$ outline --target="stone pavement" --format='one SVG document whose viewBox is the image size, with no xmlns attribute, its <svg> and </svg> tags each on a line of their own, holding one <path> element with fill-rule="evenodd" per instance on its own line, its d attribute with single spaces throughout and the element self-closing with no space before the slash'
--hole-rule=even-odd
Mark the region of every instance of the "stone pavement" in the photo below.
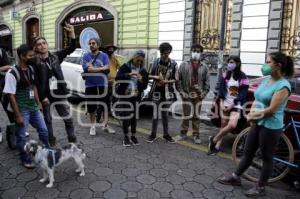
<svg viewBox="0 0 300 199">
<path fill-rule="evenodd" d="M 54 187 L 49 189 L 43 184 L 38 181 L 41 177 L 41 169 L 27 170 L 20 165 L 17 151 L 10 151 L 5 142 L 0 145 L 0 198 L 7 199 L 24 199 L 37 198 L 41 199 L 54 198 L 112 198 L 116 199 L 131 198 L 153 199 L 158 198 L 173 198 L 177 199 L 202 198 L 216 199 L 221 198 L 245 198 L 243 192 L 254 184 L 245 180 L 242 187 L 223 186 L 215 181 L 222 173 L 233 170 L 234 166 L 233 161 L 217 156 L 208 156 L 192 144 L 168 144 L 160 139 L 151 145 L 145 142 L 146 134 L 151 124 L 151 120 L 147 118 L 138 120 L 140 133 L 136 135 L 142 145 L 126 148 L 121 145 L 122 133 L 120 126 L 112 125 L 117 131 L 116 135 L 105 133 L 98 127 L 96 137 L 88 136 L 89 128 L 80 126 L 75 122 L 77 135 L 87 155 L 85 162 L 86 168 L 86 176 L 80 178 L 75 172 L 75 166 L 73 160 L 67 162 L 56 168 Z M 300 193 L 285 184 L 278 182 L 267 188 L 267 198 L 296 198 L 300 198 Z M 59 139 L 58 146 L 63 146 L 66 142 L 64 126 L 61 120 L 54 120 L 55 133 Z M 208 134 L 215 133 L 216 129 L 201 124 L 201 133 L 205 145 Z M 178 134 L 180 122 L 176 120 L 170 120 L 170 133 L 174 136 Z M 7 121 L 1 109 L 0 114 L 0 124 L 3 128 Z M 86 115 L 74 112 L 74 116 L 86 121 Z M 37 133 L 30 128 L 30 138 L 37 139 Z"/>
</svg>

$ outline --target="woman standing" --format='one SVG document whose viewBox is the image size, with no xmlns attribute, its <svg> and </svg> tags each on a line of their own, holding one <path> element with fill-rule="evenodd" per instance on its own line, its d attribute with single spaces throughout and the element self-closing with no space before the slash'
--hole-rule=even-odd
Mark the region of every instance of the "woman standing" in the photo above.
<svg viewBox="0 0 300 199">
<path fill-rule="evenodd" d="M 241 71 L 241 59 L 237 56 L 230 56 L 228 60 L 227 72 L 222 79 L 220 86 L 218 97 L 220 98 L 220 102 L 221 120 L 221 128 L 217 135 L 209 137 L 208 155 L 214 154 L 219 152 L 223 138 L 225 135 L 235 129 L 240 118 L 241 117 L 242 107 L 246 101 L 247 94 L 249 86 L 249 81 L 245 73 Z"/>
<path fill-rule="evenodd" d="M 265 187 L 268 181 L 268 179 L 272 171 L 273 163 L 273 158 L 272 160 L 276 145 L 283 131 L 284 110 L 291 92 L 291 87 L 289 83 L 284 77 L 292 77 L 294 73 L 294 65 L 292 59 L 280 52 L 275 52 L 268 55 L 266 62 L 261 69 L 264 76 L 271 75 L 264 79 L 254 94 L 255 99 L 250 112 L 247 116 L 247 120 L 252 126 L 247 138 L 243 157 L 236 170 L 236 171 L 219 179 L 218 182 L 229 185 L 241 185 L 240 177 L 248 168 L 251 164 L 256 151 L 260 148 L 262 155 L 263 165 L 260 177 L 257 185 L 246 192 L 245 195 L 251 197 L 255 197 L 265 195 Z"/>
<path fill-rule="evenodd" d="M 145 54 L 142 50 L 138 50 L 130 61 L 121 66 L 116 76 L 116 81 L 120 81 L 119 85 L 117 89 L 117 93 L 120 97 L 120 105 L 122 106 L 123 110 L 121 114 L 122 120 L 122 124 L 124 135 L 123 146 L 131 146 L 131 142 L 134 146 L 140 144 L 135 136 L 136 132 L 136 127 L 137 123 L 136 122 L 137 104 L 141 98 L 142 92 L 147 88 L 148 80 L 148 74 L 146 70 L 143 66 Z M 131 126 L 131 141 L 128 136 L 129 130 L 129 126 Z"/>
</svg>

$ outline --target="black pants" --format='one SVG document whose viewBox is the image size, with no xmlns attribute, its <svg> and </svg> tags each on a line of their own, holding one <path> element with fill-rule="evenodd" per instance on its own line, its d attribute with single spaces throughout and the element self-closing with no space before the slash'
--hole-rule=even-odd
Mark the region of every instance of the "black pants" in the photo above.
<svg viewBox="0 0 300 199">
<path fill-rule="evenodd" d="M 280 137 L 281 137 L 282 129 L 275 130 L 266 128 L 262 126 L 256 126 L 251 127 L 250 131 L 247 136 L 245 148 L 243 157 L 237 168 L 235 172 L 236 175 L 241 176 L 248 168 L 251 164 L 257 150 L 259 148 L 261 149 L 263 165 L 260 177 L 258 182 L 259 186 L 265 186 L 272 171 L 273 165 L 273 157 L 275 150 L 276 145 Z"/>
<path fill-rule="evenodd" d="M 127 118 L 122 120 L 122 126 L 124 135 L 128 135 L 129 131 L 129 126 L 131 126 L 131 131 L 132 135 L 135 135 L 136 132 L 137 120 L 136 116 L 137 117 L 136 113 L 137 109 L 137 98 L 135 97 L 130 98 L 121 100 L 119 101 L 123 104 L 121 104 L 121 107 L 128 110 L 122 112 L 121 115 L 123 117 L 129 117 Z"/>
<path fill-rule="evenodd" d="M 9 100 L 8 95 L 3 96 L 3 93 L 0 93 L 1 105 L 2 103 L 3 108 L 7 115 L 10 123 L 14 123 L 15 121 L 15 117 L 13 112 L 8 110 Z"/>
<path fill-rule="evenodd" d="M 166 101 L 164 100 L 161 100 L 157 101 L 153 101 L 154 105 L 153 112 L 152 126 L 151 135 L 155 137 L 156 137 L 157 132 L 158 122 L 160 118 L 162 119 L 163 131 L 163 135 L 169 135 L 168 130 L 168 116 L 169 112 L 167 109 L 170 107 L 171 103 L 166 103 Z M 163 104 L 161 106 L 161 103 L 165 103 Z"/>
<path fill-rule="evenodd" d="M 63 100 L 59 101 L 50 101 L 50 104 L 48 105 L 43 107 L 43 111 L 44 117 L 45 122 L 48 129 L 48 134 L 49 140 L 54 140 L 55 138 L 54 133 L 53 135 L 52 117 L 51 106 L 52 106 L 54 102 L 56 104 L 54 106 L 59 116 L 62 117 L 65 124 L 65 129 L 67 133 L 68 139 L 71 138 L 75 137 L 74 130 L 73 118 L 71 117 L 71 113 L 70 106 L 67 100 Z"/>
</svg>

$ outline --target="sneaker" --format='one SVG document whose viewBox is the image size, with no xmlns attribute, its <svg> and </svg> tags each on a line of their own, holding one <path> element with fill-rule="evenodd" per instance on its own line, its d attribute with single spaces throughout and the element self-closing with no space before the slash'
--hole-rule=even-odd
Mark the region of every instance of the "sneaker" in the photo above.
<svg viewBox="0 0 300 199">
<path fill-rule="evenodd" d="M 99 123 L 99 126 L 103 128 L 104 126 L 105 128 L 105 124 L 106 123 L 103 122 Z"/>
<path fill-rule="evenodd" d="M 103 127 L 102 130 L 111 134 L 114 134 L 115 132 L 116 131 L 107 125 Z"/>
<path fill-rule="evenodd" d="M 128 136 L 125 136 L 123 142 L 123 146 L 127 147 L 131 146 L 131 143 Z"/>
<path fill-rule="evenodd" d="M 35 164 L 33 163 L 27 163 L 23 162 L 22 164 L 25 168 L 30 169 L 34 169 L 35 168 Z"/>
<path fill-rule="evenodd" d="M 169 135 L 164 135 L 163 137 L 166 141 L 168 143 L 175 143 L 175 140 Z"/>
<path fill-rule="evenodd" d="M 214 136 L 213 138 L 213 136 L 209 136 L 209 140 L 207 141 L 209 141 L 208 148 L 208 152 L 210 152 L 214 150 L 215 149 L 215 145 L 216 145 L 213 141 Z"/>
<path fill-rule="evenodd" d="M 197 144 L 201 144 L 202 140 L 201 142 L 200 135 L 196 135 L 194 136 L 193 137 L 194 143 Z"/>
<path fill-rule="evenodd" d="M 187 140 L 187 136 L 188 135 L 184 134 L 181 133 L 180 135 L 176 136 L 176 140 L 179 141 Z"/>
<path fill-rule="evenodd" d="M 0 133 L 0 142 L 1 144 L 3 140 L 3 136 L 1 131 Z"/>
<path fill-rule="evenodd" d="M 232 173 L 227 173 L 229 174 L 226 174 L 217 180 L 220 183 L 225 185 L 240 186 L 241 186 L 241 181 L 240 177 L 239 177 Z"/>
<path fill-rule="evenodd" d="M 149 143 L 153 143 L 157 138 L 157 137 L 151 134 L 147 139 L 146 141 Z"/>
<path fill-rule="evenodd" d="M 220 149 L 214 148 L 213 149 L 208 151 L 207 154 L 208 155 L 215 155 L 221 151 Z"/>
<path fill-rule="evenodd" d="M 139 145 L 139 143 L 136 137 L 135 136 L 131 136 L 131 140 L 134 146 L 135 145 Z"/>
<path fill-rule="evenodd" d="M 257 185 L 255 186 L 247 191 L 246 190 L 245 194 L 247 197 L 251 197 L 255 198 L 261 196 L 265 196 L 266 194 L 265 187 L 260 187 Z"/>
<path fill-rule="evenodd" d="M 90 132 L 89 133 L 91 136 L 95 136 L 96 135 L 96 131 L 95 126 L 93 126 L 90 128 Z"/>
<path fill-rule="evenodd" d="M 68 142 L 71 143 L 76 143 L 77 141 L 77 137 L 74 135 L 70 136 L 68 136 Z"/>
<path fill-rule="evenodd" d="M 30 134 L 27 132 L 25 132 L 25 137 L 29 137 Z"/>
</svg>

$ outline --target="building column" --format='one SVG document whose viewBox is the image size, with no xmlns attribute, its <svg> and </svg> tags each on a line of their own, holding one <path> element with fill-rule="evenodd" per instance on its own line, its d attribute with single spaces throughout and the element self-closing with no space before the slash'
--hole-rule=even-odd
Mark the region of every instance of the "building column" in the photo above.
<svg viewBox="0 0 300 199">
<path fill-rule="evenodd" d="M 240 45 L 242 28 L 242 24 L 243 8 L 243 0 L 233 0 L 233 8 L 232 25 L 231 42 L 230 55 L 235 55 L 239 56 L 240 54 Z"/>
<path fill-rule="evenodd" d="M 189 60 L 191 55 L 190 50 L 193 42 L 194 28 L 195 15 L 193 14 L 196 12 L 195 7 L 195 0 L 186 0 L 186 7 L 185 18 L 184 27 L 185 25 L 184 32 L 184 37 L 183 50 L 184 48 L 183 55 L 183 59 L 184 61 L 188 61 Z"/>
<path fill-rule="evenodd" d="M 276 51 L 280 51 L 281 47 L 280 45 L 281 37 L 282 24 L 282 20 L 284 9 L 284 0 L 270 0 L 270 6 L 269 23 L 268 34 L 267 47 L 267 51 L 268 53 Z"/>
</svg>

